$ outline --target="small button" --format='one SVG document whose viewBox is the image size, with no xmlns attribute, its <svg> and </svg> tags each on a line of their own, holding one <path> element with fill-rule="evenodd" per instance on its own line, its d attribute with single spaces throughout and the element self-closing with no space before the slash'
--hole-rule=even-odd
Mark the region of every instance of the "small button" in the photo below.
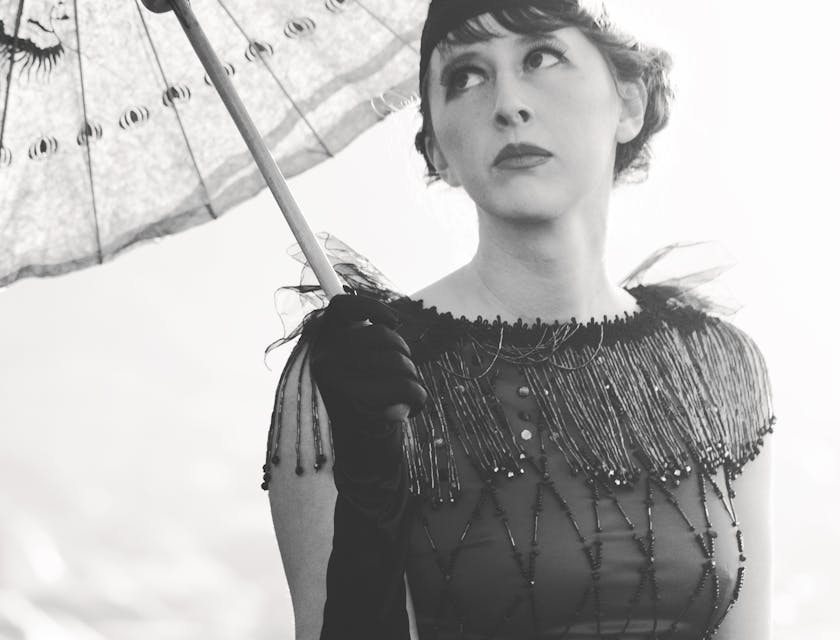
<svg viewBox="0 0 840 640">
<path fill-rule="evenodd" d="M 533 434 L 532 433 L 529 429 L 523 429 L 520 434 L 521 438 L 524 440 L 529 440 L 531 439 Z"/>
<path fill-rule="evenodd" d="M 531 392 L 530 388 L 527 386 L 522 385 L 524 386 L 520 386 L 517 390 L 517 394 L 521 397 L 524 398 L 530 396 Z"/>
</svg>

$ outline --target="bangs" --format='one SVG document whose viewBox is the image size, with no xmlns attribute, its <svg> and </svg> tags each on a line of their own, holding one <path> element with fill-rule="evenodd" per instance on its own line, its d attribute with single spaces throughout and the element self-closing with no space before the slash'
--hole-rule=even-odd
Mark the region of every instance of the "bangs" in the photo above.
<svg viewBox="0 0 840 640">
<path fill-rule="evenodd" d="M 469 19 L 456 29 L 449 33 L 438 45 L 442 50 L 451 51 L 451 45 L 468 44 L 487 41 L 506 35 L 498 30 L 497 25 L 517 34 L 546 34 L 565 26 L 592 27 L 592 18 L 586 12 L 572 5 L 561 4 L 548 8 L 543 8 L 530 5 L 494 10 Z M 490 18 L 495 19 L 495 23 Z"/>
</svg>

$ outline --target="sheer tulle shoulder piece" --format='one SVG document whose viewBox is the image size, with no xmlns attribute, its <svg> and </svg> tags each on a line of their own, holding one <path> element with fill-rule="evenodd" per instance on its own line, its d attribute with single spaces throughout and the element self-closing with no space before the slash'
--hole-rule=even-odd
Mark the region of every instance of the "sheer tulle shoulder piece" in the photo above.
<svg viewBox="0 0 840 640">
<path fill-rule="evenodd" d="M 707 242 L 675 243 L 655 251 L 619 283 L 635 296 L 643 309 L 634 315 L 583 324 L 527 324 L 452 317 L 400 293 L 371 262 L 329 233 L 316 234 L 342 281 L 360 293 L 390 304 L 400 313 L 405 336 L 424 382 L 437 401 L 410 423 L 405 442 L 414 493 L 428 493 L 433 487 L 436 500 L 454 500 L 459 492 L 451 447 L 459 438 L 457 421 L 479 421 L 498 435 L 488 462 L 476 462 L 483 473 L 505 473 L 510 477 L 521 473 L 520 451 L 509 434 L 509 424 L 483 400 L 492 395 L 493 363 L 515 362 L 535 396 L 566 399 L 540 407 L 555 443 L 562 443 L 578 462 L 579 470 L 617 486 L 631 486 L 644 470 L 674 480 L 685 474 L 688 459 L 711 470 L 725 465 L 733 479 L 756 454 L 775 421 L 769 379 L 762 354 L 748 335 L 719 316 L 730 316 L 740 308 L 718 278 L 732 263 L 718 244 Z M 288 253 L 303 266 L 300 284 L 281 287 L 276 298 L 285 334 L 266 349 L 265 353 L 300 336 L 280 378 L 268 439 L 263 487 L 280 458 L 280 431 L 296 428 L 296 471 L 300 476 L 311 464 L 317 471 L 330 459 L 322 426 L 329 423 L 307 363 L 309 338 L 317 332 L 319 318 L 328 301 L 296 244 Z M 581 443 L 571 437 L 560 415 L 567 411 L 593 422 L 589 427 L 605 434 L 621 432 L 638 445 L 617 449 L 607 440 Z M 445 438 L 450 455 L 428 456 L 429 443 Z M 465 399 L 449 397 L 454 389 L 462 390 Z M 483 444 L 461 442 L 480 453 Z M 604 396 L 603 377 L 610 380 L 608 396 Z M 474 369 L 474 359 L 492 364 Z M 303 436 L 315 448 L 300 447 Z M 576 406 L 554 406 L 573 400 Z"/>
<path fill-rule="evenodd" d="M 657 249 L 626 276 L 620 283 L 622 287 L 650 286 L 659 290 L 661 299 L 688 306 L 706 313 L 721 316 L 732 316 L 743 306 L 729 294 L 720 276 L 735 264 L 720 243 L 708 241 L 673 243 Z"/>
<path fill-rule="evenodd" d="M 321 287 L 298 244 L 294 243 L 287 250 L 288 255 L 303 265 L 299 284 L 280 287 L 275 293 L 275 306 L 283 328 L 283 336 L 266 348 L 265 354 L 303 334 L 310 324 L 316 324 L 321 311 L 328 303 L 329 299 Z M 400 296 L 385 275 L 380 271 L 364 256 L 355 251 L 342 241 L 328 232 L 322 231 L 315 235 L 342 283 L 357 291 L 383 302 L 390 302 Z"/>
</svg>

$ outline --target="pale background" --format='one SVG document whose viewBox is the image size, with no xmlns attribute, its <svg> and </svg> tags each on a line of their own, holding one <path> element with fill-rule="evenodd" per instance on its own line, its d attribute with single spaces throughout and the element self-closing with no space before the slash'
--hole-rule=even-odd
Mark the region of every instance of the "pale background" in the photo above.
<svg viewBox="0 0 840 640">
<path fill-rule="evenodd" d="M 297 281 L 300 267 L 285 254 L 293 239 L 265 192 L 213 223 L 129 252 L 107 265 L 53 279 L 21 281 L 0 293 L 0 638 L 39 640 L 292 639 L 290 599 L 273 533 L 266 495 L 259 489 L 266 431 L 285 352 L 275 352 L 263 366 L 263 349 L 281 333 L 272 292 Z M 837 343 L 836 153 L 838 148 L 836 51 L 829 51 L 838 15 L 833 3 L 622 1 L 612 12 L 631 29 L 673 51 L 679 95 L 672 124 L 657 142 L 655 167 L 647 184 L 617 190 L 611 220 L 610 267 L 616 281 L 657 247 L 678 240 L 718 239 L 740 264 L 726 275 L 730 290 L 746 307 L 732 320 L 752 334 L 766 356 L 774 386 L 776 413 L 774 626 L 777 640 L 837 638 L 834 616 L 840 521 L 834 498 L 838 490 Z M 476 242 L 473 211 L 464 195 L 422 185 L 422 163 L 410 144 L 418 122 L 412 108 L 386 119 L 329 162 L 291 181 L 293 190 L 315 230 L 327 229 L 370 258 L 403 292 L 411 293 L 470 259 Z"/>
</svg>

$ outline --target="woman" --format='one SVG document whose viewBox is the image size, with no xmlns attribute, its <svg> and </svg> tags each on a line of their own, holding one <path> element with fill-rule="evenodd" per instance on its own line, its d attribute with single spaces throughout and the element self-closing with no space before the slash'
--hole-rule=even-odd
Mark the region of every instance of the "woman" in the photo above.
<svg viewBox="0 0 840 640">
<path fill-rule="evenodd" d="M 335 296 L 326 309 L 310 315 L 279 383 L 264 472 L 295 611 L 297 638 L 675 638 L 769 639 L 769 454 L 762 448 L 775 420 L 765 365 L 756 345 L 740 330 L 709 314 L 713 306 L 680 286 L 613 286 L 604 270 L 604 244 L 611 189 L 616 180 L 646 170 L 649 138 L 668 122 L 668 55 L 621 35 L 603 14 L 570 1 L 434 0 L 430 6 L 421 44 L 420 84 L 424 125 L 416 140 L 433 176 L 465 190 L 476 204 L 480 245 L 471 263 L 409 297 L 401 296 L 357 258 L 343 264 L 360 295 Z M 409 405 L 409 418 L 393 422 L 387 407 Z M 334 457 L 333 477 L 326 466 L 331 437 Z"/>
</svg>

